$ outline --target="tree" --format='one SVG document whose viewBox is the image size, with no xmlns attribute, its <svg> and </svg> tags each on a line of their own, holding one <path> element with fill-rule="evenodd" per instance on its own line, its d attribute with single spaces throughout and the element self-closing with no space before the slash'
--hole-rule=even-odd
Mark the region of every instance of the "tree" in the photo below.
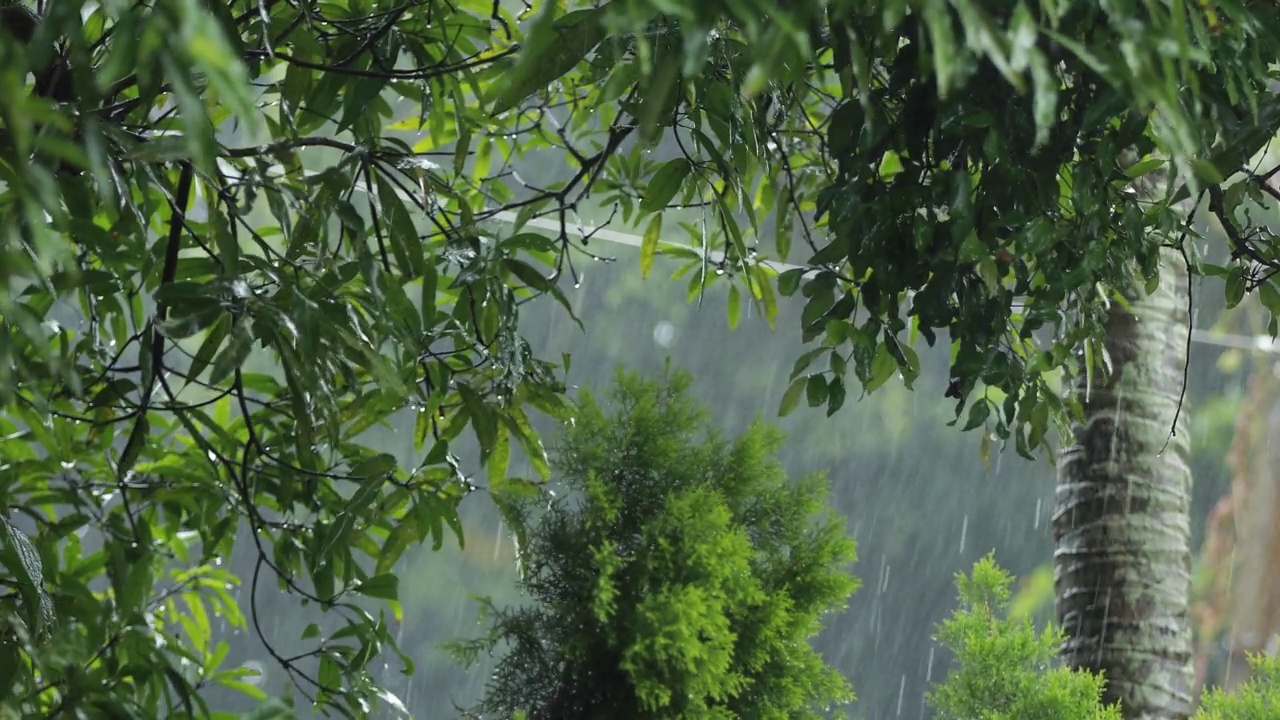
<svg viewBox="0 0 1280 720">
<path fill-rule="evenodd" d="M 969 428 L 988 427 L 1026 452 L 1051 444 L 1050 422 L 1065 417 L 1054 373 L 1075 366 L 1074 349 L 1104 335 L 1107 301 L 1097 288 L 1126 288 L 1136 272 L 1149 281 L 1158 271 L 1160 242 L 1151 238 L 1186 222 L 1172 206 L 1189 196 L 1209 196 L 1212 211 L 1231 229 L 1233 265 L 1202 269 L 1226 277 L 1232 297 L 1262 284 L 1259 268 L 1277 266 L 1269 234 L 1244 230 L 1234 214 L 1246 198 L 1276 192 L 1245 164 L 1275 135 L 1280 103 L 1267 92 L 1269 49 L 1279 36 L 1273 15 L 1237 4 L 1225 9 L 1076 3 L 1022 3 L 996 11 L 979 2 L 848 2 L 788 4 L 782 21 L 763 21 L 768 4 L 714 3 L 681 9 L 630 2 L 541 19 L 498 93 L 497 108 L 538 108 L 582 94 L 592 108 L 641 79 L 635 97 L 625 95 L 600 144 L 607 150 L 638 135 L 642 143 L 672 135 L 684 154 L 656 165 L 650 183 L 629 154 L 594 174 L 596 154 L 583 172 L 624 217 L 646 227 L 644 250 L 686 257 L 693 290 L 724 275 L 744 288 L 729 298 L 731 319 L 744 296 L 758 301 L 770 316 L 773 293 L 752 232 L 774 230 L 777 258 L 787 260 L 794 244 L 806 257 L 777 278 L 784 295 L 804 290 L 806 339 L 823 341 L 797 364 L 793 398 L 836 409 L 846 400 L 849 371 L 869 391 L 900 371 L 910 380 L 917 366 L 911 344 L 948 333 L 955 357 L 951 392 Z M 1130 183 L 1167 167 L 1175 173 L 1172 195 L 1153 205 L 1130 192 Z M 700 249 L 716 249 L 717 274 L 705 272 L 711 260 L 687 247 L 660 248 L 659 237 L 675 213 Z M 1238 170 L 1248 179 L 1224 193 L 1221 183 Z M 809 370 L 825 356 L 830 368 Z"/>
<path fill-rule="evenodd" d="M 236 541 L 252 543 L 261 561 L 248 584 L 247 626 L 255 624 L 254 593 L 274 576 L 284 590 L 346 617 L 275 657 L 319 703 L 359 715 L 379 694 L 363 668 L 391 643 L 387 622 L 353 596 L 395 600 L 394 559 L 427 536 L 440 545 L 461 497 L 482 484 L 500 496 L 537 485 L 506 476 L 513 443 L 546 472 L 527 409 L 562 415 L 560 367 L 534 357 L 518 333 L 518 306 L 542 295 L 564 302 L 559 286 L 591 250 L 567 231 L 581 218 L 643 226 L 642 270 L 660 253 L 682 259 L 693 292 L 727 281 L 730 320 L 750 301 L 772 318 L 776 293 L 804 293 L 806 340 L 822 342 L 802 357 L 784 404 L 842 405 L 854 377 L 865 391 L 918 369 L 912 342 L 946 335 L 954 350 L 952 396 L 967 427 L 989 429 L 1030 455 L 1074 404 L 1052 385 L 1084 339 L 1103 339 L 1106 291 L 1157 274 L 1159 254 L 1148 230 L 1179 224 L 1170 202 L 1141 206 L 1124 186 L 1169 162 L 1182 195 L 1207 195 L 1232 244 L 1232 263 L 1195 269 L 1223 276 L 1232 299 L 1254 288 L 1274 312 L 1277 245 L 1237 210 L 1276 191 L 1246 164 L 1275 132 L 1280 105 L 1267 91 L 1280 20 L 1267 3 L 980 3 L 976 0 L 543 4 L 529 10 L 493 0 L 204 3 L 188 0 L 31 5 L 6 0 L 0 18 L 0 401 L 5 408 L 3 505 L 19 514 L 3 531 L 5 650 L 21 668 L 0 704 L 41 716 L 77 710 L 204 714 L 202 688 L 238 678 L 219 673 L 220 641 L 199 619 L 211 609 L 238 623 L 242 613 L 217 562 Z M 368 448 L 363 433 L 396 414 L 415 417 L 422 462 L 407 468 Z M 526 224 L 540 215 L 557 219 L 561 232 L 540 236 Z M 476 458 L 458 457 L 458 440 L 469 429 L 480 445 Z M 777 274 L 770 262 L 800 254 L 800 269 Z"/>
<path fill-rule="evenodd" d="M 461 92 L 476 39 L 438 43 L 440 27 L 489 35 L 468 8 L 399 8 L 371 14 L 354 6 L 274 3 L 204 4 L 188 0 L 141 4 L 57 2 L 40 11 L 6 2 L 0 18 L 0 298 L 0 459 L 0 584 L 0 712 L 27 716 L 208 717 L 210 689 L 221 686 L 266 699 L 227 658 L 229 630 L 256 634 L 274 660 L 321 709 L 366 717 L 372 704 L 397 705 L 367 674 L 371 662 L 395 648 L 393 625 L 401 620 L 394 564 L 408 546 L 458 530 L 456 506 L 478 483 L 450 446 L 468 428 L 477 436 L 495 493 L 502 490 L 513 443 L 540 467 L 544 457 L 524 408 L 558 414 L 564 407 L 554 366 L 534 358 L 516 329 L 516 306 L 541 294 L 564 298 L 547 276 L 558 261 L 555 242 L 529 233 L 483 239 L 472 208 L 483 196 L 459 193 L 421 154 L 385 132 L 392 86 L 421 102 L 435 91 Z M 272 587 L 337 616 L 285 650 L 266 643 L 257 600 Z M 416 418 L 420 464 L 405 467 L 369 447 L 366 431 L 397 414 Z M 252 545 L 257 559 L 251 576 L 239 578 L 220 565 L 238 543 Z M 378 66 L 416 52 L 415 70 L 376 79 Z M 473 124 L 459 105 L 454 135 Z"/>
<path fill-rule="evenodd" d="M 841 608 L 857 584 L 847 570 L 855 551 L 841 520 L 825 508 L 826 481 L 820 475 L 790 481 L 774 456 L 782 440 L 777 430 L 758 422 L 731 443 L 708 429 L 707 412 L 688 397 L 689 376 L 677 372 L 657 382 L 622 373 L 610 397 L 614 410 L 609 414 L 587 393 L 554 455 L 555 479 L 563 494 L 541 513 L 536 499 L 521 504 L 520 513 L 531 515 L 521 584 L 531 603 L 513 608 L 490 607 L 489 636 L 460 646 L 466 658 L 508 647 L 498 665 L 487 696 L 475 717 L 512 717 L 524 712 L 532 720 L 610 717 L 685 718 L 819 718 L 821 709 L 853 699 L 846 683 L 808 644 L 827 612 Z"/>
<path fill-rule="evenodd" d="M 1053 526 L 1058 619 L 1067 636 L 1062 652 L 1070 665 L 1105 673 L 1107 700 L 1118 700 L 1126 718 L 1189 717 L 1194 706 L 1189 615 L 1190 571 L 1190 473 L 1182 379 L 1187 360 L 1187 275 L 1179 271 L 1173 254 L 1154 288 L 1133 290 L 1110 310 L 1104 352 L 1108 368 L 1106 376 L 1080 377 L 1076 393 L 1083 398 L 1084 417 L 1073 426 L 1074 443 L 1062 451 Z"/>
</svg>

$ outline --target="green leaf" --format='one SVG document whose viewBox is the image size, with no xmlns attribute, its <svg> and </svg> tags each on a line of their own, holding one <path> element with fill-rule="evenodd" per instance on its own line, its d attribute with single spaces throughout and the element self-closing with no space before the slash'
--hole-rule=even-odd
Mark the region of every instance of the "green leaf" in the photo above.
<svg viewBox="0 0 1280 720">
<path fill-rule="evenodd" d="M 1277 289 L 1276 281 L 1273 279 L 1268 279 L 1259 285 L 1258 289 L 1259 293 L 1259 298 L 1263 306 L 1274 316 L 1280 316 L 1280 289 Z"/>
<path fill-rule="evenodd" d="M 186 385 L 197 381 L 213 359 L 219 348 L 226 339 L 231 327 L 231 319 L 229 315 L 222 314 L 209 330 L 194 356 L 186 374 Z"/>
<path fill-rule="evenodd" d="M 487 459 L 494 449 L 498 432 L 497 415 L 469 385 L 459 385 L 457 388 L 481 449 L 482 458 Z"/>
<path fill-rule="evenodd" d="M 899 371 L 898 363 L 891 353 L 887 343 L 882 343 L 877 347 L 871 367 L 871 380 L 865 386 L 866 392 L 872 392 L 883 385 Z"/>
<path fill-rule="evenodd" d="M 150 433 L 150 422 L 148 413 L 140 413 L 132 425 L 132 429 L 125 446 L 122 450 L 116 468 L 116 476 L 118 481 L 125 482 L 131 473 L 148 441 Z"/>
<path fill-rule="evenodd" d="M 806 330 L 816 328 L 821 320 L 834 305 L 836 300 L 834 292 L 829 291 L 816 292 L 807 302 L 801 313 L 801 328 Z"/>
<path fill-rule="evenodd" d="M 399 578 L 395 575 L 390 573 L 376 575 L 356 585 L 355 591 L 368 597 L 390 600 L 398 599 Z"/>
<path fill-rule="evenodd" d="M 648 78 L 640 97 L 639 107 L 636 113 L 641 139 L 647 143 L 653 143 L 660 135 L 660 130 L 669 121 L 679 99 L 680 73 L 682 62 L 679 52 L 664 52 L 659 56 L 656 68 Z"/>
<path fill-rule="evenodd" d="M 661 234 L 662 220 L 663 216 L 660 212 L 652 217 L 643 235 L 640 251 L 640 260 L 642 276 L 647 278 L 651 269 Z"/>
<path fill-rule="evenodd" d="M 217 386 L 231 376 L 234 371 L 242 367 L 248 358 L 252 348 L 254 339 L 251 334 L 247 323 L 242 321 L 235 326 L 231 332 L 231 338 L 227 345 L 219 352 L 214 361 L 207 380 L 208 385 Z"/>
<path fill-rule="evenodd" d="M 971 406 L 966 423 L 962 430 L 967 431 L 975 429 L 983 425 L 989 417 L 991 405 L 984 399 L 980 399 Z"/>
<path fill-rule="evenodd" d="M 1236 307 L 1243 299 L 1246 293 L 1246 280 L 1239 270 L 1227 277 L 1225 284 L 1225 294 L 1226 306 L 1228 309 Z"/>
<path fill-rule="evenodd" d="M 418 234 L 412 217 L 392 185 L 379 175 L 376 183 L 379 203 L 383 211 L 383 215 L 390 223 L 389 243 L 397 258 L 397 262 L 408 277 L 417 278 L 429 271 L 423 251 L 423 243 L 419 241 Z"/>
<path fill-rule="evenodd" d="M 341 133 L 349 129 L 358 121 L 369 117 L 371 105 L 387 86 L 387 80 L 383 77 L 362 77 L 353 79 L 346 86 L 343 93 L 343 113 L 337 124 L 336 132 Z"/>
<path fill-rule="evenodd" d="M 916 352 L 909 344 L 899 346 L 907 363 L 898 367 L 903 377 L 904 386 L 911 390 L 914 382 L 920 375 L 921 367 L 920 361 Z"/>
<path fill-rule="evenodd" d="M 815 374 L 809 376 L 805 386 L 805 393 L 809 407 L 817 407 L 826 403 L 828 398 L 828 385 L 824 376 L 819 374 Z"/>
<path fill-rule="evenodd" d="M 779 312 L 778 303 L 769 278 L 766 274 L 764 268 L 760 266 L 754 266 L 749 277 L 755 278 L 752 284 L 753 289 L 757 290 L 764 310 L 764 315 L 770 329 L 774 329 Z"/>
<path fill-rule="evenodd" d="M 682 184 L 692 171 L 692 165 L 686 158 L 680 157 L 667 162 L 655 173 L 648 186 L 646 194 L 639 204 L 641 212 L 646 213 L 654 212 L 665 209 L 680 189 Z"/>
<path fill-rule="evenodd" d="M 14 682 L 22 666 L 23 660 L 18 642 L 7 642 L 0 645 L 0 703 L 12 703 L 11 697 L 15 689 Z"/>
<path fill-rule="evenodd" d="M 730 285 L 728 299 L 728 321 L 731 329 L 736 329 L 740 320 L 741 303 L 740 292 L 737 285 Z"/>
<path fill-rule="evenodd" d="M 384 478 L 395 470 L 398 464 L 397 459 L 392 455 L 383 453 L 361 461 L 351 468 L 350 475 L 359 478 Z"/>
<path fill-rule="evenodd" d="M 410 513 L 403 521 L 392 529 L 384 543 L 377 559 L 374 572 L 378 575 L 389 573 L 402 556 L 409 546 L 422 540 L 424 534 L 417 522 L 414 514 Z"/>
<path fill-rule="evenodd" d="M 217 172 L 215 161 L 215 151 L 216 143 L 214 129 L 194 80 L 188 72 L 189 68 L 167 53 L 161 56 L 162 65 L 173 86 L 180 114 L 189 155 L 194 166 L 204 173 L 214 176 Z"/>
<path fill-rule="evenodd" d="M 1165 159 L 1157 157 L 1147 157 L 1136 162 L 1125 170 L 1126 178 L 1135 179 L 1144 176 L 1161 168 L 1167 163 Z"/>
<path fill-rule="evenodd" d="M 491 112 L 497 116 L 519 105 L 523 100 L 545 88 L 578 65 L 608 34 L 603 20 L 610 4 L 591 9 L 574 11 L 554 19 L 556 3 L 547 3 L 535 21 L 513 66 L 503 74 L 493 95 Z"/>
<path fill-rule="evenodd" d="M 43 565 L 38 551 L 30 539 L 0 516 L 0 563 L 13 579 L 22 600 L 23 614 L 31 631 L 36 634 L 42 633 L 44 627 L 53 622 L 54 616 L 52 600 L 44 589 Z"/>
<path fill-rule="evenodd" d="M 785 416 L 789 414 L 797 407 L 802 396 L 805 392 L 808 377 L 799 377 L 792 381 L 783 395 L 778 412 L 779 416 Z"/>
<path fill-rule="evenodd" d="M 550 474 L 546 450 L 533 428 L 526 413 L 521 408 L 513 408 L 499 417 L 517 441 L 526 458 L 543 481 L 549 480 Z M 554 418 L 565 420 L 565 404 L 560 404 L 556 407 L 535 403 L 535 407 Z"/>
<path fill-rule="evenodd" d="M 777 282 L 779 291 L 784 297 L 790 297 L 798 290 L 805 271 L 799 268 L 787 270 L 779 274 Z"/>
<path fill-rule="evenodd" d="M 182 38 L 179 46 L 202 72 L 211 89 L 228 106 L 238 122 L 249 132 L 258 132 L 262 126 L 262 116 L 255 104 L 255 97 L 251 92 L 252 84 L 244 64 L 241 60 L 243 53 L 232 44 L 239 44 L 240 38 L 227 33 L 201 4 L 199 0 L 182 0 L 183 8 L 177 12 L 182 21 Z"/>
<path fill-rule="evenodd" d="M 506 477 L 509 464 L 511 445 L 509 434 L 504 427 L 497 432 L 493 449 L 489 456 L 486 466 L 486 471 L 491 483 L 495 478 Z"/>
<path fill-rule="evenodd" d="M 511 477 L 503 477 L 496 480 L 491 480 L 491 490 L 495 496 L 516 499 L 530 499 L 538 497 L 542 494 L 542 486 L 534 481 L 525 478 Z"/>
</svg>

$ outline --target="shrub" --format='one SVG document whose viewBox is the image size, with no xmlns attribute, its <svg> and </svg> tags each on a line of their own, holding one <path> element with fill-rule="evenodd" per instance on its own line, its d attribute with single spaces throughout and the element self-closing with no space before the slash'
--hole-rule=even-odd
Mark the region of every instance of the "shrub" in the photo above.
<svg viewBox="0 0 1280 720">
<path fill-rule="evenodd" d="M 1230 694 L 1219 688 L 1210 689 L 1202 698 L 1201 704 L 1193 720 L 1273 720 L 1280 716 L 1280 657 L 1259 654 L 1249 657 L 1253 677 Z"/>
<path fill-rule="evenodd" d="M 1102 676 L 1054 665 L 1062 634 L 1049 629 L 1037 634 L 1030 620 L 1008 618 L 1011 578 L 988 557 L 975 564 L 971 575 L 957 574 L 960 608 L 940 626 L 937 639 L 955 655 L 956 668 L 928 694 L 928 702 L 938 711 L 937 720 L 1121 720 L 1118 705 L 1104 706 L 1101 701 L 1104 682 Z"/>
<path fill-rule="evenodd" d="M 670 372 L 659 382 L 620 372 L 610 415 L 586 392 L 552 457 L 565 494 L 557 500 L 530 499 L 517 509 L 529 532 L 522 554 L 522 587 L 530 603 L 517 609 L 486 606 L 487 637 L 454 646 L 464 660 L 474 662 L 479 653 L 505 650 L 476 714 L 537 720 L 588 718 L 818 718 L 833 705 L 853 700 L 848 684 L 807 642 L 820 630 L 822 615 L 843 605 L 858 584 L 849 571 L 855 545 L 826 506 L 827 484 L 821 475 L 790 480 L 775 457 L 783 438 L 779 431 L 759 421 L 731 443 L 708 428 L 708 411 L 688 397 L 689 376 Z"/>
</svg>

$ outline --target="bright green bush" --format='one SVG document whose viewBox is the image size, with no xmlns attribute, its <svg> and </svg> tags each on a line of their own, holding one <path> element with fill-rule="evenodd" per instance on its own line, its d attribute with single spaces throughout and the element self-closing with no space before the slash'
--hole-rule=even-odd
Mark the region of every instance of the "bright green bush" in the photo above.
<svg viewBox="0 0 1280 720">
<path fill-rule="evenodd" d="M 1219 688 L 1211 689 L 1203 696 L 1200 707 L 1192 720 L 1274 720 L 1280 716 L 1280 657 L 1265 655 L 1256 655 L 1249 658 L 1253 673 L 1251 679 L 1229 694 Z"/>
<path fill-rule="evenodd" d="M 791 481 L 774 457 L 783 439 L 778 430 L 758 422 L 731 443 L 708 429 L 707 411 L 688 396 L 688 375 L 672 372 L 662 381 L 648 381 L 634 374 L 619 374 L 610 414 L 587 393 L 552 458 L 565 494 L 553 503 L 532 499 L 519 509 L 529 530 L 524 548 L 522 586 L 530 602 L 521 608 L 487 608 L 488 637 L 456 646 L 465 660 L 484 652 L 505 651 L 477 712 L 486 716 L 565 720 L 615 717 L 711 720 L 717 718 L 819 718 L 837 704 L 853 700 L 849 685 L 807 643 L 820 630 L 822 615 L 842 606 L 858 584 L 849 571 L 855 545 L 826 507 L 827 486 L 821 475 Z"/>
<path fill-rule="evenodd" d="M 928 695 L 930 704 L 938 711 L 937 720 L 1121 720 L 1119 705 L 1102 706 L 1103 677 L 1084 671 L 1075 671 L 1054 665 L 1061 635 L 1047 629 L 1038 635 L 1027 617 L 1009 618 L 1011 578 L 988 557 L 976 563 L 971 576 L 957 575 L 961 607 L 941 626 L 937 638 L 955 655 L 956 669 Z M 1206 691 L 1192 720 L 1275 720 L 1280 717 L 1280 656 L 1257 655 L 1250 658 L 1253 677 L 1230 694 L 1217 687 Z"/>
<path fill-rule="evenodd" d="M 960 607 L 940 628 L 936 638 L 955 655 L 956 668 L 928 694 L 929 703 L 938 711 L 937 720 L 1121 720 L 1118 706 L 1102 706 L 1101 697 L 1104 682 L 1101 676 L 1054 665 L 1061 636 L 1050 629 L 1038 634 L 1029 619 L 1014 620 L 1008 617 L 1011 578 L 988 557 L 976 563 L 970 575 L 957 574 Z"/>
</svg>

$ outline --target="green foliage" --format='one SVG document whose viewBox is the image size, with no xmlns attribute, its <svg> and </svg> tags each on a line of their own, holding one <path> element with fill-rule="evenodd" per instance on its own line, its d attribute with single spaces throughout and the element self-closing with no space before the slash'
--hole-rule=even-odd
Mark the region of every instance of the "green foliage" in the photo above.
<svg viewBox="0 0 1280 720">
<path fill-rule="evenodd" d="M 774 457 L 782 438 L 776 430 L 758 422 L 731 443 L 706 430 L 706 412 L 687 396 L 688 377 L 678 373 L 656 383 L 632 374 L 619 375 L 610 415 L 588 394 L 554 455 L 554 466 L 567 494 L 537 513 L 538 500 L 522 504 L 521 513 L 531 514 L 522 585 L 532 604 L 514 608 L 488 607 L 489 636 L 457 645 L 465 660 L 507 646 L 479 711 L 507 718 L 522 710 L 535 720 L 613 716 L 663 718 L 820 718 L 820 708 L 853 699 L 845 682 L 808 644 L 825 613 L 841 606 L 857 584 L 847 570 L 854 547 L 838 519 L 825 512 L 826 483 L 817 475 L 790 482 Z"/>
<path fill-rule="evenodd" d="M 1259 653 L 1248 658 L 1253 675 L 1249 680 L 1229 693 L 1220 688 L 1212 688 L 1205 693 L 1201 700 L 1201 704 L 1193 720 L 1269 720 L 1280 714 L 1280 657 Z"/>
<path fill-rule="evenodd" d="M 1267 3 L 1103 3 L 1090 0 L 992 3 L 971 0 L 837 0 L 803 3 L 715 1 L 685 4 L 651 1 L 607 3 L 548 22 L 585 61 L 562 73 L 566 46 L 531 42 L 514 58 L 512 77 L 525 78 L 537 67 L 558 83 L 527 82 L 527 109 L 584 98 L 586 107 L 603 108 L 598 145 L 608 150 L 638 134 L 637 150 L 616 156 L 596 178 L 593 189 L 635 227 L 683 228 L 690 242 L 678 243 L 679 231 L 645 232 L 640 263 L 647 272 L 655 252 L 681 259 L 692 296 L 726 279 L 741 289 L 727 301 L 730 323 L 736 322 L 742 298 L 750 298 L 771 321 L 777 314 L 776 293 L 802 293 L 804 339 L 818 344 L 796 363 L 783 413 L 801 402 L 837 410 L 855 387 L 871 392 L 899 373 L 910 383 L 920 371 L 914 343 L 949 337 L 956 416 L 966 429 L 991 430 L 1026 455 L 1053 443 L 1053 423 L 1072 407 L 1055 382 L 1060 374 L 1103 362 L 1098 353 L 1076 354 L 1099 340 L 1110 295 L 1135 280 L 1154 282 L 1161 244 L 1179 245 L 1194 232 L 1174 201 L 1200 195 L 1228 230 L 1233 263 L 1199 268 L 1223 278 L 1232 302 L 1255 287 L 1280 312 L 1280 294 L 1260 268 L 1280 269 L 1280 249 L 1264 224 L 1239 213 L 1273 192 L 1248 164 L 1280 128 L 1280 101 L 1269 91 L 1280 21 Z M 638 149 L 675 137 L 679 156 L 648 159 Z M 772 233 L 773 257 L 756 241 Z M 509 107 L 511 86 L 506 86 L 499 107 Z"/>
<path fill-rule="evenodd" d="M 1084 671 L 1052 666 L 1062 634 L 1048 629 L 1037 635 L 1029 619 L 1007 619 L 1011 579 L 989 556 L 974 565 L 971 575 L 957 574 L 957 584 L 961 606 L 940 628 L 937 638 L 955 655 L 956 669 L 929 693 L 928 700 L 944 720 L 1120 720 L 1119 706 L 1102 706 L 1103 678 Z"/>
<path fill-rule="evenodd" d="M 208 717 L 204 695 L 216 684 L 260 694 L 223 662 L 225 631 L 262 632 L 256 599 L 269 586 L 330 612 L 332 627 L 308 627 L 296 649 L 267 651 L 320 709 L 361 717 L 386 696 L 369 677 L 370 663 L 395 647 L 395 563 L 410 545 L 458 532 L 457 503 L 479 485 L 462 468 L 482 465 L 497 497 L 535 493 L 548 468 L 530 414 L 566 415 L 561 365 L 536 358 L 518 329 L 521 306 L 537 299 L 568 306 L 561 285 L 593 251 L 571 231 L 582 219 L 642 227 L 641 271 L 662 255 L 680 260 L 691 299 L 721 281 L 733 324 L 748 303 L 773 322 L 780 294 L 806 298 L 799 322 L 816 347 L 797 360 L 783 405 L 842 406 L 854 385 L 868 391 L 920 372 L 914 342 L 950 335 L 954 397 L 968 428 L 990 428 L 1028 454 L 1046 443 L 1064 404 L 1050 381 L 1099 335 L 1103 303 L 1136 272 L 1154 278 L 1156 247 L 1184 229 L 1167 201 L 1143 205 L 1126 187 L 1170 164 L 1175 192 L 1205 190 L 1231 244 L 1231 264 L 1200 269 L 1222 277 L 1232 303 L 1254 288 L 1274 315 L 1280 309 L 1274 236 L 1242 210 L 1271 201 L 1263 172 L 1223 186 L 1274 135 L 1280 102 L 1266 92 L 1280 19 L 1269 4 L 1017 2 L 996 11 L 975 0 L 673 3 L 662 0 L 522 4 L 488 0 L 278 0 L 4 3 L 0 23 L 0 515 L 13 518 L 0 559 L 0 625 L 17 639 L 20 672 L 0 678 L 0 706 L 39 716 L 58 711 Z M 368 445 L 367 431 L 412 417 L 416 462 L 402 463 Z M 255 569 L 244 579 L 218 564 L 250 542 Z M 535 479 L 506 477 L 513 455 L 529 458 Z M 477 457 L 459 457 L 459 439 L 472 435 Z M 228 590 L 241 583 L 248 607 Z"/>
<path fill-rule="evenodd" d="M 528 412 L 563 412 L 556 366 L 536 359 L 516 329 L 518 304 L 544 294 L 564 299 L 551 280 L 561 252 L 554 240 L 527 233 L 490 237 L 474 216 L 484 203 L 388 129 L 393 120 L 417 117 L 394 99 L 419 103 L 440 93 L 457 100 L 446 131 L 432 109 L 432 138 L 457 137 L 482 123 L 466 60 L 489 44 L 490 2 L 368 8 L 365 3 L 202 3 L 195 0 L 83 3 L 51 2 L 43 15 L 0 13 L 0 517 L 19 517 L 0 534 L 0 629 L 17 638 L 4 649 L 17 671 L 0 676 L 0 706 L 35 718 L 80 713 L 137 717 L 209 717 L 230 687 L 256 703 L 263 694 L 229 658 L 231 633 L 265 640 L 259 597 L 280 592 L 328 613 L 286 648 L 262 649 L 320 710 L 359 717 L 400 703 L 373 682 L 368 670 L 396 657 L 394 625 L 402 620 L 394 565 L 408 546 L 460 532 L 456 505 L 475 488 L 453 446 L 465 432 L 476 436 L 481 462 L 501 481 L 514 446 L 541 467 L 546 466 Z M 407 416 L 414 424 L 415 463 L 403 464 L 369 446 L 366 431 Z M 238 544 L 250 543 L 254 562 L 243 579 L 222 565 Z M 412 55 L 419 70 L 377 77 L 376 69 Z M 35 29 L 9 21 L 37 16 Z M 58 93 L 40 79 L 61 77 Z"/>
</svg>

